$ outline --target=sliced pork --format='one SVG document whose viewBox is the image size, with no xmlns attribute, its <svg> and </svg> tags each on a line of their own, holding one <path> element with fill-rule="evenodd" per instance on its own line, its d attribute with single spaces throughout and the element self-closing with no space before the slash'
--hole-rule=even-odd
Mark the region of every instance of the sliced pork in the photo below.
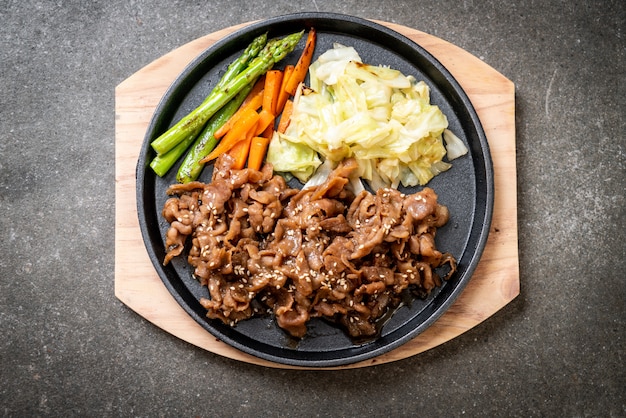
<svg viewBox="0 0 626 418">
<path fill-rule="evenodd" d="M 253 315 L 271 313 L 280 327 L 294 337 L 305 337 L 310 318 L 324 318 L 341 325 L 352 338 L 373 337 L 378 331 L 377 323 L 392 309 L 399 305 L 407 291 L 425 298 L 442 280 L 434 269 L 448 265 L 444 280 L 454 274 L 457 265 L 454 257 L 437 249 L 435 239 L 437 229 L 447 223 L 449 216 L 447 208 L 437 202 L 437 195 L 430 187 L 408 196 L 394 189 L 382 189 L 373 194 L 365 190 L 355 195 L 349 187 L 349 177 L 357 167 L 355 160 L 349 159 L 340 164 L 323 184 L 302 190 L 289 188 L 282 176 L 273 174 L 272 166 L 267 164 L 260 170 L 231 170 L 232 161 L 225 155 L 217 160 L 211 183 L 174 184 L 167 191 L 171 196 L 164 205 L 163 216 L 170 224 L 166 237 L 167 252 L 164 264 L 181 255 L 188 245 L 187 258 L 197 279 L 209 289 L 210 298 L 200 300 L 208 316 L 232 325 Z"/>
</svg>

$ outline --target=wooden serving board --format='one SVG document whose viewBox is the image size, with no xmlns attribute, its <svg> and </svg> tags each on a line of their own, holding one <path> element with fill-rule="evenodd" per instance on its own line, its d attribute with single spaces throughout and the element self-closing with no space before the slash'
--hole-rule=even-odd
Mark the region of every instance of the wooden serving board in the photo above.
<svg viewBox="0 0 626 418">
<path fill-rule="evenodd" d="M 484 253 L 472 278 L 464 291 L 446 313 L 423 333 L 393 351 L 372 359 L 334 369 L 362 367 L 394 361 L 412 356 L 437 346 L 465 332 L 494 314 L 517 296 L 520 290 L 518 261 L 515 132 L 515 88 L 512 82 L 473 55 L 443 40 L 411 28 L 385 22 L 378 22 L 408 37 L 430 52 L 451 72 L 467 93 L 479 116 L 489 142 L 495 174 L 495 200 L 492 225 Z M 177 303 L 163 284 L 153 267 L 146 251 L 139 227 L 136 204 L 135 183 L 135 169 L 144 136 L 155 108 L 168 87 L 188 63 L 208 47 L 228 34 L 248 24 L 243 24 L 215 32 L 184 45 L 156 60 L 131 76 L 116 87 L 116 189 L 115 258 L 115 295 L 127 306 L 158 327 L 190 343 L 209 351 L 229 358 L 265 366 L 285 368 L 301 368 L 270 362 L 244 353 L 216 339 L 189 316 Z"/>
</svg>

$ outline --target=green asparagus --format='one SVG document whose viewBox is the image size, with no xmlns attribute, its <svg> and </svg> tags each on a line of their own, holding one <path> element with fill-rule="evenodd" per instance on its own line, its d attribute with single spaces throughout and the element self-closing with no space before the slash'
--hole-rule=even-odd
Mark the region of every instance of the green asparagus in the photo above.
<svg viewBox="0 0 626 418">
<path fill-rule="evenodd" d="M 228 66 L 227 70 L 222 76 L 212 91 L 215 91 L 222 88 L 240 73 L 249 64 L 251 60 L 257 56 L 267 43 L 267 32 L 253 39 L 240 56 Z M 175 142 L 166 148 L 161 148 L 161 151 L 157 151 L 156 164 L 157 168 L 164 169 L 163 165 L 171 160 L 171 158 L 158 158 L 160 155 L 167 154 L 171 149 L 176 148 L 178 152 L 181 148 Z M 186 137 L 180 137 L 179 141 L 184 143 L 191 144 L 197 135 L 201 132 L 199 127 L 191 134 Z M 206 102 L 211 96 L 210 92 L 204 100 Z M 189 139 L 192 134 L 194 138 Z M 170 162 L 173 165 L 175 161 Z"/>
<path fill-rule="evenodd" d="M 194 141 L 198 133 L 194 132 L 167 152 L 163 154 L 157 154 L 150 163 L 150 166 L 157 175 L 161 177 L 165 175 L 170 169 L 187 150 Z"/>
<path fill-rule="evenodd" d="M 258 55 L 261 50 L 267 43 L 267 32 L 253 39 L 240 56 L 228 66 L 227 70 L 222 76 L 214 89 L 222 88 L 244 69 L 252 59 Z M 156 174 L 163 177 L 195 140 L 202 131 L 198 128 L 192 132 L 185 138 L 175 146 L 165 153 L 157 154 L 150 164 L 151 167 Z M 205 100 L 209 99 L 209 94 Z"/>
<path fill-rule="evenodd" d="M 180 183 L 187 183 L 196 180 L 199 176 L 204 166 L 204 164 L 199 161 L 211 152 L 218 142 L 214 135 L 217 130 L 235 113 L 242 103 L 253 87 L 255 82 L 251 82 L 213 116 L 209 120 L 201 133 L 197 138 L 184 159 L 179 168 L 177 174 L 177 181 Z"/>
<path fill-rule="evenodd" d="M 245 69 L 251 60 L 257 56 L 267 43 L 267 33 L 264 33 L 253 40 L 239 57 L 228 66 L 227 70 L 213 90 L 218 90 L 224 88 L 227 84 L 229 82 Z"/>
<path fill-rule="evenodd" d="M 151 143 L 154 150 L 159 154 L 167 152 L 188 136 L 192 132 L 205 124 L 208 120 L 212 116 L 240 91 L 270 69 L 277 62 L 281 60 L 294 49 L 302 36 L 303 31 L 286 36 L 285 38 L 269 41 L 257 57 L 252 60 L 247 67 L 232 80 L 220 89 L 213 90 L 209 97 L 199 106 Z"/>
</svg>

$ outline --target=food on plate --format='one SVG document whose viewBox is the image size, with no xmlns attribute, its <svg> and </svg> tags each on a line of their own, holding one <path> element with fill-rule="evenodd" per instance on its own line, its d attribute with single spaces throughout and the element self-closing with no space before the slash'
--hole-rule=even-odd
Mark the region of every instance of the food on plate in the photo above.
<svg viewBox="0 0 626 418">
<path fill-rule="evenodd" d="M 256 315 L 273 314 L 278 326 L 294 337 L 304 337 L 307 332 L 307 324 L 311 318 L 323 318 L 338 324 L 353 338 L 367 338 L 377 335 L 380 323 L 410 293 L 424 297 L 441 284 L 440 272 L 445 281 L 456 271 L 456 258 L 437 249 L 435 243 L 436 230 L 445 224 L 449 216 L 447 208 L 437 202 L 437 195 L 430 187 L 408 196 L 393 188 L 378 189 L 375 194 L 365 190 L 354 193 L 350 178 L 358 168 L 356 158 L 348 158 L 335 167 L 321 184 L 300 190 L 290 188 L 282 177 L 275 174 L 270 163 L 260 169 L 232 169 L 235 159 L 227 153 L 217 158 L 211 183 L 194 182 L 171 185 L 167 192 L 170 196 L 161 212 L 170 225 L 166 235 L 166 265 L 175 257 L 183 255 L 194 269 L 194 275 L 208 290 L 210 297 L 201 300 L 208 316 L 232 325 Z"/>
<path fill-rule="evenodd" d="M 242 99 L 236 97 L 241 91 L 255 84 L 256 80 L 263 75 L 294 49 L 305 31 L 301 31 L 278 39 L 267 40 L 267 34 L 261 35 L 253 40 L 244 51 L 240 57 L 231 64 L 219 82 L 201 104 L 156 139 L 151 142 L 151 146 L 157 155 L 150 165 L 156 174 L 163 176 L 194 141 L 198 141 L 193 146 L 204 149 L 205 155 L 212 150 L 204 144 L 211 139 L 212 134 L 205 138 L 204 143 L 200 144 L 201 139 L 196 139 L 203 129 L 216 129 L 215 124 L 208 121 L 213 117 L 219 117 L 220 113 L 224 113 L 224 107 L 234 100 Z M 194 171 L 179 173 L 178 181 L 188 181 L 196 175 Z M 196 150 L 193 156 L 194 162 L 199 163 L 196 159 L 201 150 Z"/>
<path fill-rule="evenodd" d="M 284 133 L 276 132 L 270 144 L 267 158 L 276 171 L 290 173 L 304 183 L 311 177 L 324 160 L 329 160 L 336 164 L 346 158 L 356 158 L 358 176 L 369 182 L 373 190 L 386 187 L 425 185 L 436 175 L 451 168 L 449 161 L 468 152 L 463 143 L 449 131 L 447 118 L 437 106 L 430 103 L 430 91 L 426 83 L 388 67 L 365 64 L 354 47 L 337 45 L 323 53 L 310 65 L 308 86 L 302 86 L 295 96 L 289 124 Z M 447 151 L 443 139 L 444 132 L 451 134 L 455 153 L 448 152 L 448 161 L 444 161 Z"/>
<path fill-rule="evenodd" d="M 365 339 L 377 336 L 384 321 L 410 296 L 425 297 L 456 271 L 456 259 L 449 253 L 440 251 L 435 244 L 436 233 L 450 218 L 447 207 L 438 203 L 436 192 L 427 186 L 418 192 L 404 195 L 398 188 L 427 184 L 434 176 L 450 168 L 450 161 L 469 152 L 462 141 L 448 129 L 447 117 L 431 102 L 427 84 L 388 67 L 365 64 L 353 47 L 336 44 L 313 61 L 318 33 L 311 27 L 297 62 L 273 69 L 273 65 L 295 49 L 304 32 L 268 41 L 266 35 L 258 36 L 231 65 L 203 103 L 150 144 L 157 154 L 150 167 L 162 177 L 193 143 L 177 172 L 177 184 L 170 185 L 162 213 L 168 224 L 164 265 L 183 255 L 201 284 L 207 287 L 209 296 L 200 300 L 209 317 L 231 325 L 255 316 L 271 314 L 280 328 L 295 338 L 305 337 L 310 318 L 321 318 L 340 325 L 351 338 Z M 212 178 L 208 184 L 197 180 L 205 164 L 214 163 Z M 305 186 L 293 189 L 286 182 L 295 176 Z"/>
<path fill-rule="evenodd" d="M 234 168 L 239 169 L 245 166 L 258 170 L 263 162 L 268 147 L 274 132 L 275 119 L 281 117 L 277 129 L 281 132 L 285 130 L 289 122 L 293 101 L 290 99 L 302 83 L 307 73 L 313 54 L 316 42 L 316 30 L 311 28 L 307 37 L 304 48 L 297 63 L 293 65 L 287 65 L 284 70 L 273 69 L 268 71 L 262 79 L 257 82 L 258 88 L 253 88 L 238 111 L 220 128 L 214 133 L 214 137 L 221 142 L 205 157 L 200 160 L 198 164 L 205 164 L 215 159 L 222 154 L 227 153 L 235 158 Z"/>
<path fill-rule="evenodd" d="M 237 59 L 233 61 L 202 104 L 153 141 L 150 146 L 157 153 L 150 165 L 157 175 L 162 176 L 187 152 L 179 167 L 176 178 L 179 183 L 195 182 L 206 164 L 228 152 L 235 160 L 234 168 L 248 167 L 259 170 L 265 159 L 280 173 L 298 178 L 303 183 L 307 183 L 325 161 L 333 167 L 346 158 L 354 158 L 358 164 L 355 176 L 367 181 L 373 190 L 386 187 L 425 185 L 436 175 L 450 168 L 452 160 L 466 154 L 468 150 L 460 139 L 449 130 L 447 118 L 436 105 L 430 104 L 430 90 L 426 83 L 388 67 L 365 64 L 354 47 L 335 44 L 312 62 L 317 40 L 316 28 L 310 28 L 297 64 L 278 69 L 272 67 L 294 50 L 305 31 L 295 33 L 280 39 L 267 40 L 267 33 L 255 38 Z M 308 74 L 308 86 L 304 81 Z"/>
</svg>

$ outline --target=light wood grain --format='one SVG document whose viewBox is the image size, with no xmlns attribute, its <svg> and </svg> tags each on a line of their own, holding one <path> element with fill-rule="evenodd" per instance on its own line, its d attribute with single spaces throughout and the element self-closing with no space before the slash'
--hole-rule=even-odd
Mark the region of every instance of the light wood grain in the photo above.
<svg viewBox="0 0 626 418">
<path fill-rule="evenodd" d="M 493 315 L 517 296 L 520 290 L 518 265 L 515 136 L 515 98 L 514 83 L 471 54 L 441 39 L 411 28 L 385 22 L 379 22 L 410 38 L 431 53 L 451 72 L 467 93 L 479 116 L 488 139 L 494 167 L 495 193 L 493 220 L 485 251 L 469 284 L 451 308 L 424 332 L 395 350 L 375 358 L 335 369 L 362 367 L 394 361 L 418 354 L 455 338 Z M 168 87 L 189 62 L 208 47 L 228 34 L 247 25 L 243 24 L 215 32 L 184 45 L 149 64 L 118 85 L 115 92 L 116 130 L 116 157 L 115 294 L 124 304 L 155 325 L 183 340 L 214 353 L 233 359 L 271 367 L 294 368 L 260 359 L 242 352 L 216 339 L 186 314 L 169 293 L 153 268 L 144 245 L 138 223 L 135 190 L 135 169 L 142 141 L 155 108 Z"/>
</svg>

